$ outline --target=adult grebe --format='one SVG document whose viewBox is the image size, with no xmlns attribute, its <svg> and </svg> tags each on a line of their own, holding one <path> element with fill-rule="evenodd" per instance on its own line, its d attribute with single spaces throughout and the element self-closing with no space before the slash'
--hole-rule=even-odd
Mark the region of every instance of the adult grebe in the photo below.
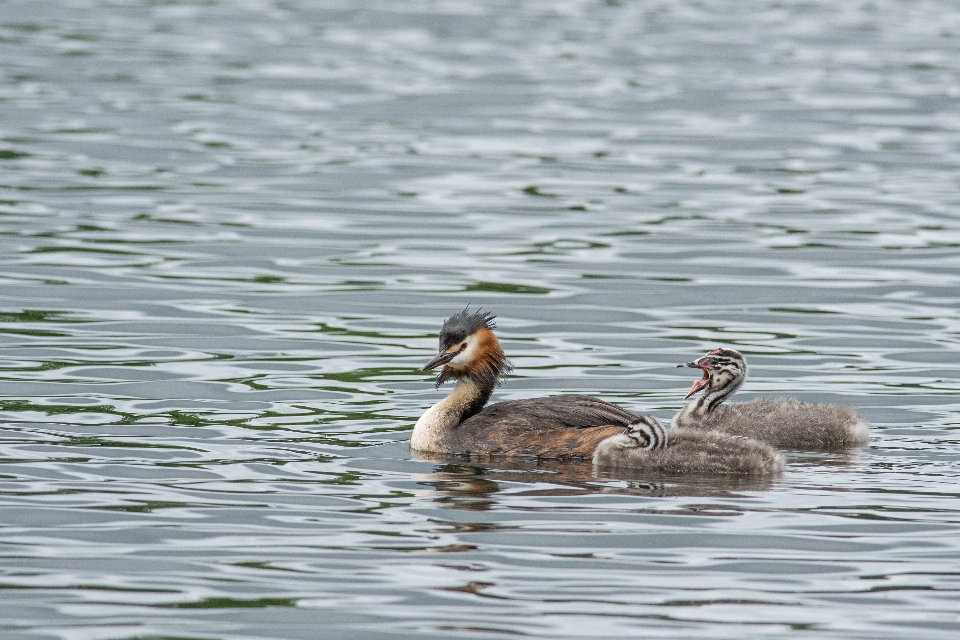
<svg viewBox="0 0 960 640">
<path fill-rule="evenodd" d="M 717 349 L 694 361 L 676 366 L 703 369 L 703 377 L 692 384 L 686 399 L 704 390 L 702 397 L 688 403 L 673 419 L 674 427 L 714 430 L 755 439 L 779 448 L 821 450 L 866 446 L 870 438 L 868 425 L 857 417 L 852 408 L 846 406 L 802 402 L 796 399 L 774 398 L 762 398 L 740 403 L 721 404 L 743 384 L 747 374 L 747 366 L 744 358 L 736 349 Z"/>
<path fill-rule="evenodd" d="M 494 333 L 494 316 L 479 310 L 473 313 L 466 309 L 444 321 L 439 338 L 439 355 L 424 366 L 423 371 L 443 366 L 437 380 L 437 387 L 452 377 L 457 384 L 448 396 L 425 412 L 415 425 L 411 438 L 411 447 L 420 451 L 463 454 L 525 455 L 546 458 L 591 458 L 599 442 L 623 430 L 626 425 L 640 420 L 641 416 L 594 397 L 579 395 L 564 395 L 526 400 L 504 401 L 484 408 L 501 376 L 512 369 Z"/>
<path fill-rule="evenodd" d="M 627 468 L 671 474 L 767 475 L 783 470 L 783 458 L 767 444 L 717 431 L 694 429 L 672 428 L 667 431 L 655 417 L 645 417 L 639 421 L 628 426 L 625 432 L 606 439 L 598 445 L 593 460 L 595 466 L 603 468 Z"/>
</svg>

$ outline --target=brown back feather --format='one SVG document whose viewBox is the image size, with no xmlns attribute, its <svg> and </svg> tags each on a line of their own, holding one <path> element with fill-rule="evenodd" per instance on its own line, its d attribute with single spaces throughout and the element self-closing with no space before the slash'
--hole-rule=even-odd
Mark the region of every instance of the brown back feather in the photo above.
<svg viewBox="0 0 960 640">
<path fill-rule="evenodd" d="M 537 456 L 543 458 L 591 458 L 596 447 L 603 439 L 621 432 L 627 425 L 640 419 L 639 415 L 593 397 L 578 395 L 563 395 L 551 397 L 500 402 L 492 405 L 455 427 L 453 437 L 458 452 L 470 453 Z"/>
</svg>

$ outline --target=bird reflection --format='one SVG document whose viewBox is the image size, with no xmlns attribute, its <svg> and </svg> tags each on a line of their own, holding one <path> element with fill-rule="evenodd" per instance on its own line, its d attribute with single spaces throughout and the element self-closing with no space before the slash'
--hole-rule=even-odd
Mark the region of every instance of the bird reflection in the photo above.
<svg viewBox="0 0 960 640">
<path fill-rule="evenodd" d="M 648 497 L 718 497 L 733 496 L 740 492 L 768 490 L 777 482 L 777 478 L 744 476 L 666 476 L 648 471 L 625 468 L 605 469 L 594 468 L 589 462 L 568 462 L 527 458 L 470 457 L 420 452 L 414 452 L 414 459 L 437 462 L 434 472 L 423 475 L 420 483 L 433 489 L 427 496 L 443 507 L 474 511 L 490 510 L 507 497 L 531 497 L 584 496 L 590 494 L 617 495 L 634 495 Z M 831 456 L 830 464 L 838 464 L 837 456 Z M 809 464 L 814 463 L 814 458 L 803 460 Z"/>
<path fill-rule="evenodd" d="M 433 487 L 435 494 L 434 501 L 448 507 L 472 511 L 481 511 L 490 510 L 496 502 L 489 497 L 500 491 L 499 483 L 484 477 L 487 470 L 483 467 L 460 463 L 447 463 L 438 465 L 434 473 L 427 474 L 421 484 Z"/>
</svg>

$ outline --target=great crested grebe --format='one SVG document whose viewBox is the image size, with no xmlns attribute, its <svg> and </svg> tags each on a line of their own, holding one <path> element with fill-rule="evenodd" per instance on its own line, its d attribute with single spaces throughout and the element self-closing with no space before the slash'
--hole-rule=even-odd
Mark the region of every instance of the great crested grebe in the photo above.
<svg viewBox="0 0 960 640">
<path fill-rule="evenodd" d="M 717 431 L 695 429 L 673 428 L 666 430 L 656 418 L 646 417 L 628 426 L 625 432 L 606 439 L 598 445 L 593 458 L 594 466 L 604 468 L 626 468 L 672 474 L 700 474 L 767 475 L 783 470 L 783 458 L 767 444 Z"/>
<path fill-rule="evenodd" d="M 416 423 L 411 438 L 411 449 L 429 452 L 467 454 L 525 455 L 546 458 L 590 458 L 601 441 L 620 432 L 629 424 L 641 420 L 641 416 L 594 397 L 579 395 L 563 395 L 525 400 L 504 401 L 484 408 L 501 376 L 512 369 L 494 333 L 494 316 L 479 310 L 472 313 L 467 309 L 444 321 L 439 337 L 439 355 L 422 367 L 424 371 L 443 366 L 437 380 L 438 387 L 451 378 L 456 380 L 456 386 L 448 396 L 425 412 Z"/>
<path fill-rule="evenodd" d="M 673 418 L 674 427 L 712 430 L 755 439 L 779 448 L 817 450 L 837 449 L 864 446 L 870 441 L 869 426 L 857 417 L 853 409 L 847 406 L 803 402 L 787 398 L 761 398 L 741 403 L 721 404 L 743 384 L 747 374 L 747 367 L 744 357 L 735 349 L 717 349 L 694 361 L 676 366 L 702 369 L 703 377 L 692 384 L 686 399 L 704 390 L 701 397 L 690 402 Z"/>
</svg>

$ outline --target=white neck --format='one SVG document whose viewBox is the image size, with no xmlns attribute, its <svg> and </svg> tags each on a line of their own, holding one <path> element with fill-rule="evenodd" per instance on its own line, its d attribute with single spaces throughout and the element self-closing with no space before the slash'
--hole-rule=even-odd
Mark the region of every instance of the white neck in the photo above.
<svg viewBox="0 0 960 640">
<path fill-rule="evenodd" d="M 446 442 L 452 435 L 453 429 L 465 419 L 478 412 L 488 400 L 492 392 L 492 388 L 488 390 L 469 378 L 461 378 L 449 395 L 426 411 L 416 423 L 410 440 L 411 448 L 422 451 L 446 452 L 452 449 Z"/>
<path fill-rule="evenodd" d="M 703 395 L 690 401 L 679 413 L 677 417 L 681 422 L 687 419 L 703 419 L 718 407 L 730 396 L 738 390 L 744 381 L 745 375 L 734 376 L 728 372 L 724 372 L 711 378 L 710 383 Z"/>
</svg>

